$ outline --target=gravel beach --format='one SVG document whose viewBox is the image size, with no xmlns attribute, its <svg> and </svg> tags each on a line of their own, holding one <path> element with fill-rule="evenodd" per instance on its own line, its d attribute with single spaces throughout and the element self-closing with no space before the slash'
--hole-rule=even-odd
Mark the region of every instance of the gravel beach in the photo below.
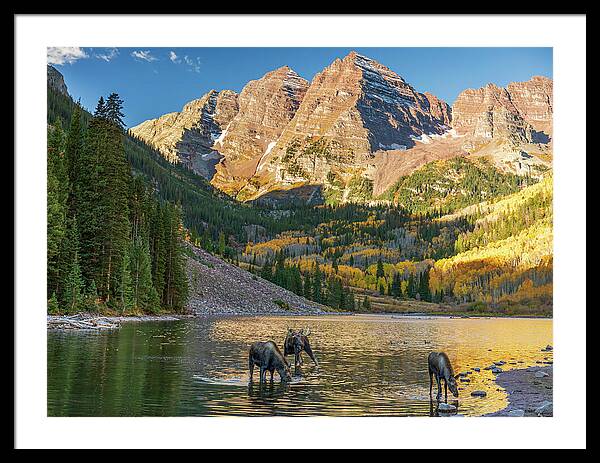
<svg viewBox="0 0 600 463">
<path fill-rule="evenodd" d="M 519 369 L 511 370 L 497 374 L 496 383 L 507 391 L 509 405 L 503 409 L 484 416 L 553 416 L 553 410 L 552 406 L 553 396 L 553 368 L 551 364 L 548 366 L 535 366 L 525 369 Z"/>
</svg>

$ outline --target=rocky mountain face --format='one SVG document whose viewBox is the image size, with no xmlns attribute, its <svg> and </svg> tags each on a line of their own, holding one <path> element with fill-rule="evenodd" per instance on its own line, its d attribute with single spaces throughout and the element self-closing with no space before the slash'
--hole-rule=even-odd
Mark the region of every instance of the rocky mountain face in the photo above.
<svg viewBox="0 0 600 463">
<path fill-rule="evenodd" d="M 462 92 L 452 106 L 452 125 L 458 134 L 465 137 L 462 147 L 467 154 L 489 156 L 499 168 L 521 174 L 534 175 L 540 166 L 548 166 L 548 160 L 551 156 L 552 120 L 552 80 L 537 76 L 526 82 L 513 82 L 503 89 L 491 83 L 479 89 L 468 89 Z"/>
<path fill-rule="evenodd" d="M 553 80 L 542 76 L 534 76 L 529 81 L 523 82 L 515 82 L 511 83 L 506 87 L 513 103 L 519 112 L 522 118 L 526 121 L 537 131 L 542 132 L 548 137 L 552 137 L 553 103 Z"/>
<path fill-rule="evenodd" d="M 60 93 L 65 94 L 63 95 L 69 96 L 68 90 L 66 84 L 65 84 L 63 75 L 54 67 L 50 65 L 47 65 L 47 85 Z"/>
<path fill-rule="evenodd" d="M 285 66 L 266 74 L 260 79 L 249 82 L 243 89 L 238 98 L 239 110 L 213 145 L 224 159 L 217 165 L 216 175 L 211 179 L 214 185 L 235 197 L 248 184 L 248 180 L 255 174 L 258 165 L 263 158 L 268 155 L 283 131 L 297 111 L 308 87 L 308 82 L 288 67 Z"/>
<path fill-rule="evenodd" d="M 532 128 L 528 122 L 524 120 L 512 101 L 508 91 L 493 84 L 489 84 L 482 88 L 465 90 L 459 95 L 452 108 L 453 118 L 453 126 L 459 135 L 468 135 L 476 139 L 502 139 L 516 143 L 527 143 L 532 141 Z"/>
<path fill-rule="evenodd" d="M 157 149 L 165 158 L 172 162 L 181 162 L 206 178 L 211 179 L 215 173 L 215 167 L 222 158 L 221 154 L 212 148 L 216 140 L 217 141 L 238 111 L 238 96 L 235 92 L 227 90 L 219 92 L 212 90 L 203 96 L 186 104 L 180 112 L 169 113 L 158 118 L 146 121 L 130 129 L 131 133 Z"/>
<path fill-rule="evenodd" d="M 419 93 L 394 72 L 377 62 L 353 52 L 343 59 L 337 59 L 314 78 L 298 110 L 279 138 L 272 150 L 258 165 L 256 176 L 244 192 L 251 197 L 272 189 L 273 185 L 288 187 L 304 182 L 341 185 L 343 190 L 351 179 L 362 174 L 372 160 L 374 152 L 381 149 L 407 149 L 413 146 L 420 137 L 430 135 L 439 135 L 449 129 L 450 109 L 447 104 L 433 96 Z"/>
<path fill-rule="evenodd" d="M 487 156 L 501 169 L 524 175 L 534 175 L 552 163 L 552 79 L 534 77 L 529 81 L 512 83 L 503 89 L 491 83 L 479 89 L 467 89 L 459 95 L 452 107 L 432 94 L 418 92 L 399 75 L 376 61 L 353 52 L 342 59 L 338 59 L 315 76 L 310 84 L 287 66 L 275 70 L 247 84 L 238 96 L 232 91 L 211 92 L 185 106 L 181 112 L 169 114 L 133 127 L 132 132 L 157 148 L 167 159 L 184 163 L 210 180 L 213 185 L 240 200 L 254 200 L 266 194 L 292 194 L 307 185 L 312 193 L 316 185 L 325 196 L 335 190 L 337 200 L 351 200 L 355 186 L 360 185 L 361 195 L 379 195 L 401 176 L 410 173 L 425 163 L 456 156 Z"/>
</svg>

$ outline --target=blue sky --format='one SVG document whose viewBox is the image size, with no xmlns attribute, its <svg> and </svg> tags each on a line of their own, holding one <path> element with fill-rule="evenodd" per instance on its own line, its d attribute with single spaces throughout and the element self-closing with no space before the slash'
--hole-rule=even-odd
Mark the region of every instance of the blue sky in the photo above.
<svg viewBox="0 0 600 463">
<path fill-rule="evenodd" d="M 503 86 L 513 81 L 527 80 L 534 75 L 552 76 L 552 48 L 92 48 L 48 48 L 48 60 L 63 74 L 70 93 L 74 98 L 80 98 L 86 108 L 93 109 L 99 96 L 117 92 L 124 100 L 125 123 L 130 127 L 143 121 L 170 112 L 179 111 L 184 104 L 193 99 L 198 98 L 211 89 L 229 89 L 239 92 L 248 81 L 259 78 L 268 71 L 287 65 L 309 81 L 336 58 L 345 56 L 352 50 L 376 60 L 396 72 L 420 92 L 428 91 L 451 104 L 463 89 L 480 87 L 490 82 Z"/>
</svg>

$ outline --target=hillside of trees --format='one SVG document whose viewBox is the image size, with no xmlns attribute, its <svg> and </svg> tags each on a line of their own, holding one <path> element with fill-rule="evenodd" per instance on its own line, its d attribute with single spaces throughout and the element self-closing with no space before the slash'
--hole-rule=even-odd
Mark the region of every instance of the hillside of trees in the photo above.
<svg viewBox="0 0 600 463">
<path fill-rule="evenodd" d="M 89 117 L 75 104 L 68 128 L 64 131 L 61 117 L 55 118 L 48 129 L 47 210 L 47 275 L 48 309 L 50 313 L 73 313 L 83 311 L 125 314 L 139 313 L 180 312 L 184 310 L 188 294 L 187 279 L 181 247 L 183 229 L 180 208 L 173 204 L 156 198 L 143 179 L 132 175 L 132 169 L 125 155 L 122 104 L 118 95 L 113 93 L 105 100 L 101 97 L 93 116 Z"/>
<path fill-rule="evenodd" d="M 107 115 L 97 109 L 94 116 L 80 107 L 68 97 L 48 89 L 49 158 L 48 181 L 48 274 L 50 307 L 74 307 L 94 301 L 117 311 L 179 311 L 184 307 L 185 289 L 176 290 L 169 284 L 184 274 L 176 241 L 184 239 L 300 295 L 339 310 L 370 310 L 369 294 L 397 302 L 416 300 L 496 311 L 550 312 L 552 301 L 552 188 L 551 171 L 542 181 L 500 172 L 484 159 L 459 158 L 431 163 L 403 178 L 384 195 L 390 203 L 373 206 L 360 202 L 314 206 L 290 205 L 280 208 L 258 202 L 251 204 L 236 202 L 183 165 L 170 163 L 156 151 L 120 128 L 120 107 Z M 73 159 L 79 156 L 92 171 L 79 175 Z M 174 267 L 165 267 L 165 250 L 177 250 Z M 129 302 L 129 280 L 135 281 L 134 302 Z M 148 261 L 152 284 L 148 285 Z"/>
<path fill-rule="evenodd" d="M 434 209 L 439 211 L 450 212 L 463 207 L 516 192 L 522 187 L 535 183 L 535 179 L 529 177 L 498 171 L 486 158 L 474 158 L 457 157 L 446 160 L 430 162 L 409 175 L 402 177 L 389 189 L 379 199 L 386 199 L 413 212 L 422 212 Z"/>
</svg>

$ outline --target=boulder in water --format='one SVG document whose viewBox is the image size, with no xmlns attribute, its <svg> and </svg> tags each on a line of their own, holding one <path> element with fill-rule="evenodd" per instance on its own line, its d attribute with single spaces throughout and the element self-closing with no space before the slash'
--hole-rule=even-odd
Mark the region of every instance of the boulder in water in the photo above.
<svg viewBox="0 0 600 463">
<path fill-rule="evenodd" d="M 444 413 L 451 413 L 456 411 L 457 409 L 455 405 L 444 403 L 440 403 L 438 407 L 438 411 Z"/>
<path fill-rule="evenodd" d="M 552 416 L 553 414 L 553 406 L 552 402 L 547 401 L 543 401 L 535 410 L 535 414 L 538 416 Z"/>
</svg>

